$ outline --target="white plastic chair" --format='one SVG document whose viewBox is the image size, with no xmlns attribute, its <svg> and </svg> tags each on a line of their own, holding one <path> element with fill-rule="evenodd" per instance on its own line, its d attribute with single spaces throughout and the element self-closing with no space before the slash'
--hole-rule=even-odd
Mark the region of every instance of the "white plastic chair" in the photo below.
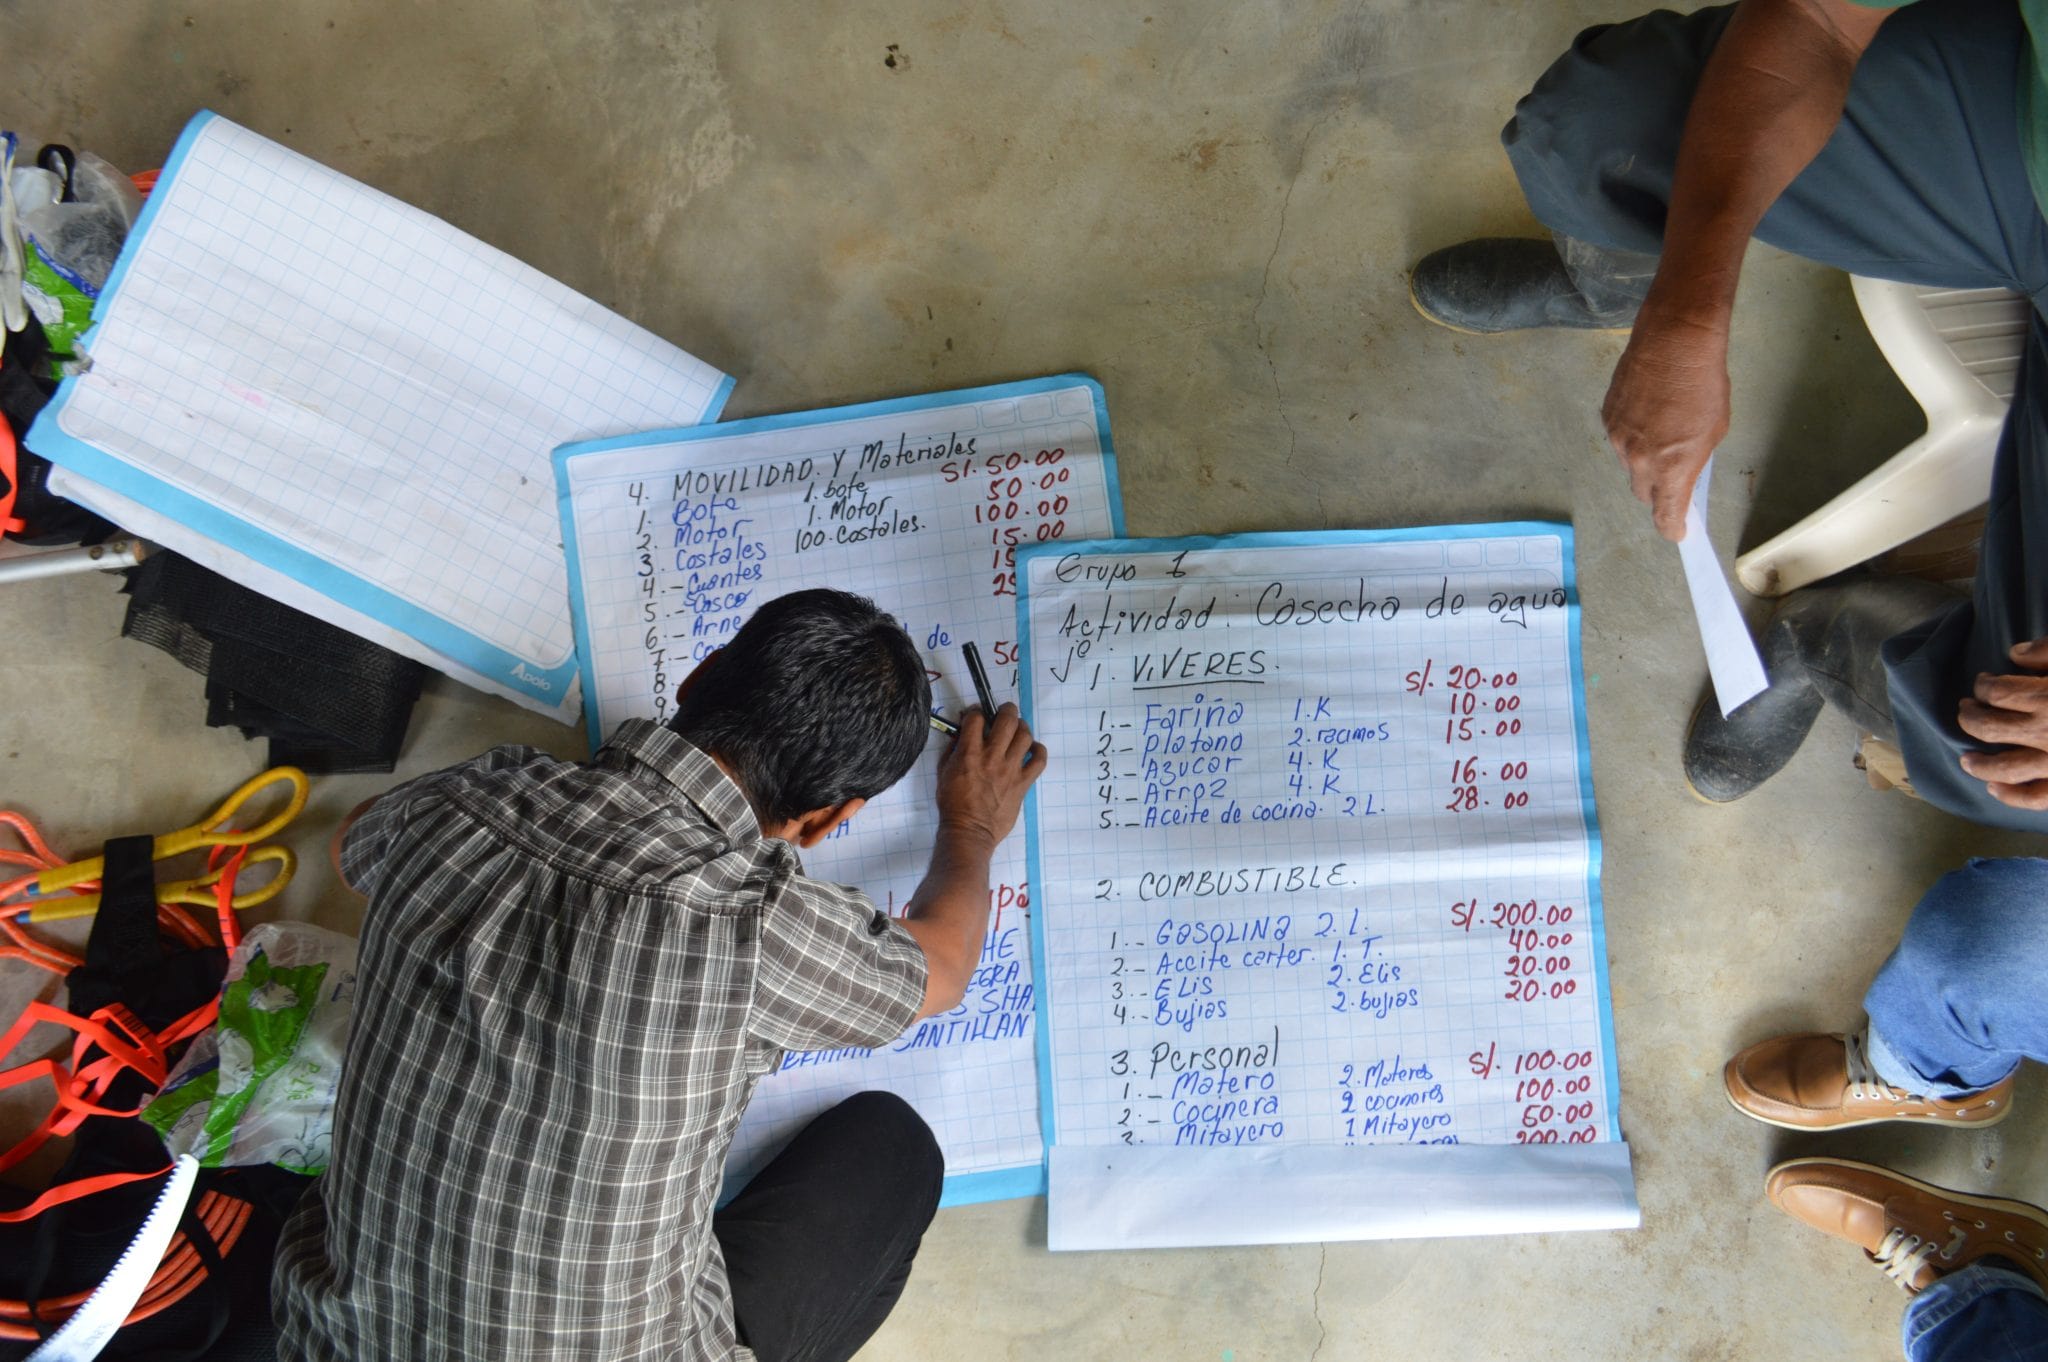
<svg viewBox="0 0 2048 1362">
<path fill-rule="evenodd" d="M 2031 304 L 2023 296 L 2004 291 L 1928 288 L 1852 275 L 1852 285 L 1862 316 L 1880 350 L 1927 415 L 1928 431 L 1876 469 L 1797 524 L 1738 558 L 1735 572 L 1745 588 L 1760 596 L 1777 596 L 1856 565 L 1980 506 L 1987 500 L 1995 451 L 2027 336 Z"/>
</svg>

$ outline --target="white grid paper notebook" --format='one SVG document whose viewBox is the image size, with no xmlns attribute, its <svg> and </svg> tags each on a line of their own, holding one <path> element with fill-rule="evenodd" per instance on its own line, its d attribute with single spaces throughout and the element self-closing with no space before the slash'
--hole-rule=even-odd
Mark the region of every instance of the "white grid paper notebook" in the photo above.
<svg viewBox="0 0 2048 1362">
<path fill-rule="evenodd" d="M 898 618 L 925 652 L 936 704 L 949 715 L 974 702 L 958 644 L 976 641 L 1000 698 L 1016 698 L 1014 549 L 1042 539 L 1110 534 L 1121 524 L 1105 406 L 1093 380 L 1072 376 L 567 446 L 556 459 L 593 745 L 628 717 L 668 718 L 676 685 L 762 602 L 794 590 L 827 585 L 868 595 Z M 853 1092 L 874 1087 L 900 1093 L 931 1123 L 946 1155 L 948 1203 L 1033 1194 L 1042 1186 L 1022 832 L 997 849 L 989 940 L 965 1003 L 880 1049 L 792 1056 L 761 1084 L 730 1153 L 729 1182 L 744 1182 L 810 1117 Z M 904 781 L 869 804 L 841 834 L 803 855 L 808 874 L 857 886 L 899 915 L 923 874 L 930 851 L 939 737 Z"/>
<path fill-rule="evenodd" d="M 1056 762 L 1029 798 L 1053 1248 L 1104 1248 L 1610 1227 L 1635 1223 L 1633 1185 L 1619 1132 L 1568 528 L 1514 525 L 1051 546 L 1022 557 L 1028 715 Z"/>
<path fill-rule="evenodd" d="M 561 441 L 714 418 L 731 384 L 717 370 L 459 230 L 219 117 L 201 113 L 182 136 L 95 313 L 90 372 L 68 381 L 29 434 L 31 449 L 152 514 L 151 536 L 215 562 L 251 561 L 305 593 L 379 625 L 408 653 L 546 712 L 569 707 L 576 667 L 548 455 Z"/>
</svg>

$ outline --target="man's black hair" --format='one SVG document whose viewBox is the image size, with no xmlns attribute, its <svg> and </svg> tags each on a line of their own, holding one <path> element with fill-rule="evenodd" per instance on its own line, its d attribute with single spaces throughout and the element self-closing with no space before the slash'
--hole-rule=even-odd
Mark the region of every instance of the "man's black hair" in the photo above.
<svg viewBox="0 0 2048 1362">
<path fill-rule="evenodd" d="M 729 765 L 761 821 L 777 824 L 853 798 L 873 798 L 898 781 L 919 757 L 929 739 L 930 685 L 921 657 L 905 630 L 868 598 L 822 587 L 790 593 L 765 603 L 699 671 L 679 701 L 669 726 L 693 744 Z"/>
</svg>

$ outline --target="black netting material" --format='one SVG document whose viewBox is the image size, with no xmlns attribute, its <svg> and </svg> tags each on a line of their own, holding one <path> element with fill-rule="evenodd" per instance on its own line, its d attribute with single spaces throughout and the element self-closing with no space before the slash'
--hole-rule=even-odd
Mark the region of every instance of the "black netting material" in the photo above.
<svg viewBox="0 0 2048 1362">
<path fill-rule="evenodd" d="M 123 633 L 156 646 L 207 677 L 208 723 L 269 738 L 271 764 L 293 764 L 318 772 L 391 770 L 427 671 L 421 665 L 333 625 L 258 594 L 176 554 L 158 552 L 128 574 L 129 605 Z"/>
</svg>

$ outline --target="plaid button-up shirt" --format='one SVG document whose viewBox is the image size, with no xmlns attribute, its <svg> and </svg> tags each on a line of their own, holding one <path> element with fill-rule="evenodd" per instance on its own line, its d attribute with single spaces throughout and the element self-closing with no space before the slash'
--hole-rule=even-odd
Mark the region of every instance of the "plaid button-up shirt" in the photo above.
<svg viewBox="0 0 2048 1362">
<path fill-rule="evenodd" d="M 343 870 L 368 899 L 349 1047 L 335 1112 L 332 1164 L 285 1228 L 273 1290 L 284 1358 L 360 1362 L 706 1361 L 740 1358 L 723 1258 L 710 1223 L 729 1143 L 758 1079 L 788 1050 L 881 1045 L 904 1031 L 922 1000 L 927 966 L 914 940 L 858 891 L 806 879 L 790 843 L 764 837 L 740 790 L 703 752 L 656 724 L 631 720 L 587 766 L 508 746 L 397 788 L 366 810 L 343 843 Z"/>
</svg>

